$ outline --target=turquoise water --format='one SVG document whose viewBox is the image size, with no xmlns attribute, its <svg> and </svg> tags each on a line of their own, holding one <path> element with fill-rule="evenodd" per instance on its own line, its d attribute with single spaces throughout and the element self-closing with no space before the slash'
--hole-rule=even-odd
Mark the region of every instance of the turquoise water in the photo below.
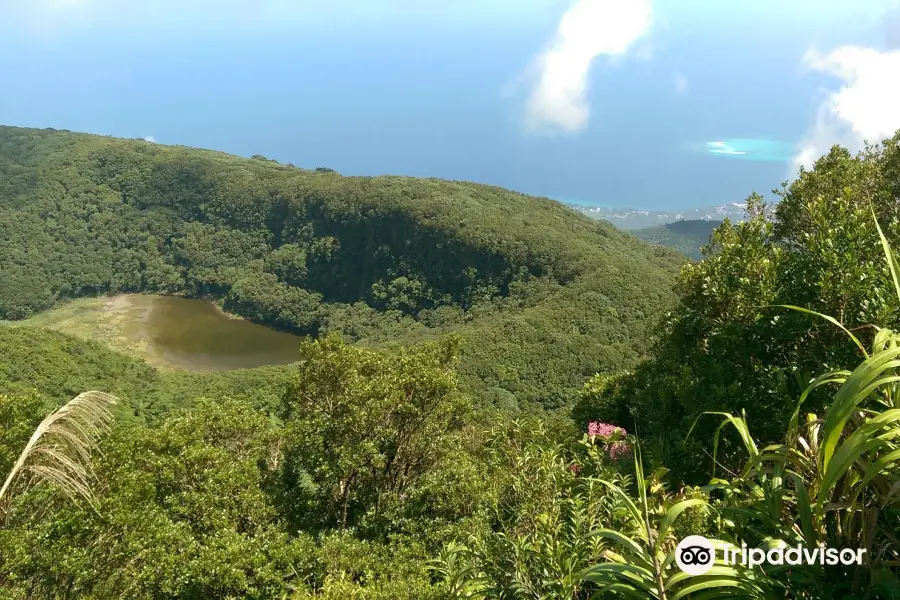
<svg viewBox="0 0 900 600">
<path fill-rule="evenodd" d="M 686 154 L 702 155 L 713 158 L 747 161 L 789 164 L 796 151 L 795 145 L 789 142 L 768 138 L 729 138 L 723 137 L 715 140 L 704 142 L 693 142 L 685 144 L 682 149 Z"/>
<path fill-rule="evenodd" d="M 787 142 L 775 140 L 756 138 L 733 138 L 721 140 L 711 141 L 705 144 L 705 151 L 711 155 L 743 160 L 774 162 L 786 162 L 790 160 L 795 150 L 793 145 Z"/>
</svg>

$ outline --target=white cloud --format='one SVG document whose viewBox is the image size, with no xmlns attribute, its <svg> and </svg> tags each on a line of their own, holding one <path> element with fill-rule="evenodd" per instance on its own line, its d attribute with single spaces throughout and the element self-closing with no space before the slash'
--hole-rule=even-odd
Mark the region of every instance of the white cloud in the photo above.
<svg viewBox="0 0 900 600">
<path fill-rule="evenodd" d="M 830 91 L 818 108 L 815 122 L 801 142 L 794 160 L 794 167 L 809 166 L 820 156 L 828 151 L 833 144 L 841 144 L 852 150 L 861 150 L 865 142 L 876 143 L 894 134 L 900 127 L 900 80 L 897 76 L 900 71 L 900 51 L 883 51 L 857 46 L 842 46 L 825 55 L 813 50 L 804 55 L 804 63 L 809 69 L 830 74 L 842 81 L 840 89 Z"/>
<path fill-rule="evenodd" d="M 152 143 L 157 143 L 157 141 L 155 137 L 153 136 L 147 136 L 143 138 L 146 141 Z"/>
<path fill-rule="evenodd" d="M 652 8 L 649 0 L 577 0 L 562 17 L 557 29 L 555 38 L 546 50 L 534 60 L 535 80 L 526 105 L 526 119 L 529 130 L 547 129 L 573 132 L 584 128 L 591 113 L 586 98 L 588 74 L 593 61 L 600 56 L 616 57 L 626 54 L 638 40 L 646 34 L 652 23 Z"/>
<path fill-rule="evenodd" d="M 674 80 L 674 84 L 675 92 L 679 95 L 686 95 L 689 91 L 689 84 L 687 79 L 684 75 L 680 73 L 676 73 Z"/>
</svg>

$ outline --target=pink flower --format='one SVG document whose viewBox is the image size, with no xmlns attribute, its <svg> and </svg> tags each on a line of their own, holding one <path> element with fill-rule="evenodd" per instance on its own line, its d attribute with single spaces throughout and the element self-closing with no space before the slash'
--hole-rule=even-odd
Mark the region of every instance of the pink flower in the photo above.
<svg viewBox="0 0 900 600">
<path fill-rule="evenodd" d="M 631 449 L 627 442 L 613 442 L 608 447 L 607 452 L 613 460 L 630 457 Z"/>
<path fill-rule="evenodd" d="M 593 441 L 595 437 L 599 437 L 608 444 L 606 450 L 608 455 L 611 459 L 615 460 L 629 456 L 631 452 L 631 448 L 627 441 L 610 441 L 609 438 L 616 434 L 623 437 L 627 434 L 625 429 L 611 424 L 594 421 L 588 422 L 588 434 Z"/>
<path fill-rule="evenodd" d="M 593 436 L 598 436 L 606 438 L 611 436 L 614 433 L 618 432 L 624 435 L 626 432 L 623 428 L 610 424 L 594 421 L 590 421 L 588 424 L 588 435 Z"/>
</svg>

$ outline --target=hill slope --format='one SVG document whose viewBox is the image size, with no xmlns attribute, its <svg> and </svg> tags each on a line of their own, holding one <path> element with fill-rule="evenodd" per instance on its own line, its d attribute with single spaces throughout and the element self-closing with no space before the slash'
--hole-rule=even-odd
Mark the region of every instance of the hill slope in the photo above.
<svg viewBox="0 0 900 600">
<path fill-rule="evenodd" d="M 222 399 L 230 397 L 245 400 L 263 412 L 274 412 L 293 369 L 289 366 L 274 366 L 215 373 L 168 372 L 160 371 L 140 360 L 128 357 L 97 342 L 88 341 L 47 329 L 24 326 L 0 325 L 0 389 L 6 394 L 24 393 L 34 390 L 60 404 L 86 390 L 99 389 L 115 394 L 123 401 L 117 413 L 120 418 L 145 423 L 154 423 L 199 397 Z"/>
<path fill-rule="evenodd" d="M 118 292 L 162 292 L 215 298 L 230 310 L 264 324 L 313 336 L 334 330 L 359 343 L 413 342 L 455 331 L 464 337 L 462 372 L 470 390 L 555 404 L 593 372 L 627 367 L 641 356 L 654 321 L 675 300 L 670 285 L 681 261 L 676 253 L 650 247 L 607 223 L 593 221 L 555 202 L 478 184 L 398 177 L 345 177 L 333 172 L 302 170 L 257 157 L 246 159 L 215 152 L 59 131 L 0 127 L 0 319 L 22 319 L 67 298 Z"/>
<path fill-rule="evenodd" d="M 698 260 L 702 258 L 700 248 L 708 243 L 712 233 L 723 221 L 697 220 L 682 220 L 671 223 L 635 230 L 630 232 L 651 244 L 656 244 L 672 248 L 692 259 Z"/>
</svg>

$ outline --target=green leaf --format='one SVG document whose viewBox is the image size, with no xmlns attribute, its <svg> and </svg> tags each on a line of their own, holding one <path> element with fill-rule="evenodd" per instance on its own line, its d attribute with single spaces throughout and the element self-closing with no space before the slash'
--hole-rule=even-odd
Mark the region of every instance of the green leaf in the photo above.
<svg viewBox="0 0 900 600">
<path fill-rule="evenodd" d="M 900 302 L 900 269 L 891 249 L 890 245 L 881 228 L 874 210 L 874 206 L 871 207 L 872 216 L 876 226 L 888 266 L 891 274 L 898 300 Z"/>
<path fill-rule="evenodd" d="M 639 562 L 644 568 L 651 569 L 651 559 L 647 551 L 633 540 L 621 532 L 611 529 L 606 528 L 593 531 L 589 535 L 609 539 L 626 548 L 630 551 L 628 558 Z"/>
<path fill-rule="evenodd" d="M 654 553 L 659 552 L 662 544 L 665 540 L 669 530 L 680 515 L 689 508 L 697 506 L 709 507 L 708 503 L 702 499 L 689 499 L 677 503 L 668 509 L 661 522 L 658 532 L 658 537 L 653 549 Z"/>
<path fill-rule="evenodd" d="M 784 308 L 811 315 L 816 316 L 829 322 L 835 325 L 845 332 L 849 338 L 853 341 L 863 354 L 864 356 L 868 357 L 869 355 L 864 346 L 857 337 L 838 321 L 832 317 L 809 309 L 793 305 L 784 304 L 782 305 L 771 305 L 761 308 Z"/>
</svg>

